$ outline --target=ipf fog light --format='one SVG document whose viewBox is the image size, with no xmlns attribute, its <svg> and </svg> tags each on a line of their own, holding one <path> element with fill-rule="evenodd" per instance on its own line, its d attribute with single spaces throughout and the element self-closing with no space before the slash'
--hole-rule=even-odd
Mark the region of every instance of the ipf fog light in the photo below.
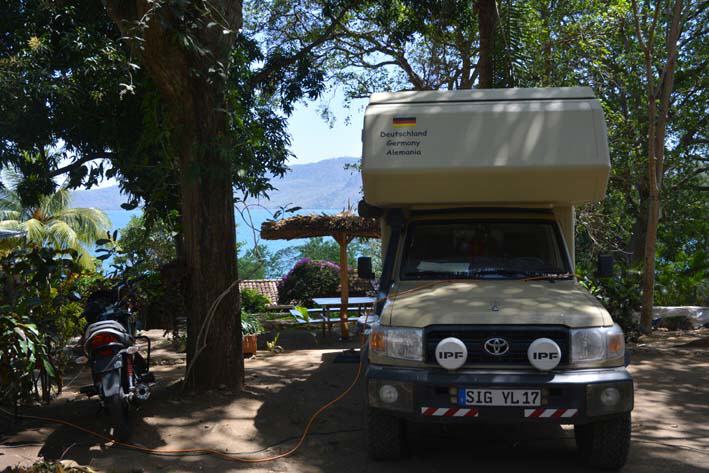
<svg viewBox="0 0 709 473">
<path fill-rule="evenodd" d="M 379 392 L 379 396 L 382 402 L 386 404 L 390 404 L 394 403 L 398 400 L 399 396 L 398 391 L 394 386 L 387 384 L 380 386 Z"/>
</svg>

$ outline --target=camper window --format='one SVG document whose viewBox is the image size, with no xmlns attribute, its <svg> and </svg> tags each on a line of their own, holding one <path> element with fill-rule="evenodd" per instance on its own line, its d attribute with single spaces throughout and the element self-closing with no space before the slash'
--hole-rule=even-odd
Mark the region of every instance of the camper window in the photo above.
<svg viewBox="0 0 709 473">
<path fill-rule="evenodd" d="M 553 222 L 525 221 L 476 221 L 436 222 L 420 222 L 409 224 L 400 279 L 513 279 L 539 275 L 568 273 L 568 264 L 557 228 Z"/>
</svg>

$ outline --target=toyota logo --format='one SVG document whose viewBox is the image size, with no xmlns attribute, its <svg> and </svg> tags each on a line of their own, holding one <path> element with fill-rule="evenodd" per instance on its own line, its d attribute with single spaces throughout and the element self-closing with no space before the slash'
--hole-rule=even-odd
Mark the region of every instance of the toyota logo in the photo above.
<svg viewBox="0 0 709 473">
<path fill-rule="evenodd" d="M 505 339 L 499 338 L 490 338 L 484 342 L 484 347 L 485 351 L 491 355 L 500 356 L 506 354 L 509 350 L 509 343 Z"/>
</svg>

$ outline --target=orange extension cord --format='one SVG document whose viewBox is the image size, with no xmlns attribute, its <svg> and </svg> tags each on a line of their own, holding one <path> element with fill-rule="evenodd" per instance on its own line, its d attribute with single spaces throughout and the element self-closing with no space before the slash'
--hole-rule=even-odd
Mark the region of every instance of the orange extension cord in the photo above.
<svg viewBox="0 0 709 473">
<path fill-rule="evenodd" d="M 168 454 L 200 455 L 207 454 L 216 456 L 230 462 L 251 463 L 264 463 L 287 457 L 295 453 L 304 443 L 314 422 L 322 413 L 341 400 L 351 391 L 360 379 L 363 365 L 362 359 L 360 359 L 356 375 L 352 383 L 340 394 L 334 399 L 320 407 L 310 418 L 303 432 L 295 446 L 284 452 L 273 456 L 261 458 L 252 458 L 233 455 L 217 450 L 205 448 L 181 449 L 153 449 L 119 441 L 107 436 L 64 420 L 32 415 L 20 415 L 21 418 L 30 419 L 65 425 L 84 432 L 122 447 L 150 454 Z M 0 411 L 10 416 L 15 416 L 11 413 L 0 408 Z M 360 348 L 364 347 L 364 343 Z"/>
</svg>

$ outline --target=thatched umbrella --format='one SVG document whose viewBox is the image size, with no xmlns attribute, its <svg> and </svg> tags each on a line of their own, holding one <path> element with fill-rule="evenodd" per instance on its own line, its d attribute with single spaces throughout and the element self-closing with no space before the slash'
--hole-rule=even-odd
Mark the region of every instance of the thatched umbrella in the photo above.
<svg viewBox="0 0 709 473">
<path fill-rule="evenodd" d="M 340 317 L 342 338 L 348 338 L 347 317 L 347 310 L 349 302 L 349 283 L 347 247 L 354 237 L 380 238 L 380 227 L 377 219 L 360 217 L 351 212 L 344 211 L 337 214 L 331 215 L 322 214 L 318 215 L 300 215 L 281 220 L 264 222 L 261 227 L 261 237 L 267 240 L 309 238 L 314 237 L 331 236 L 338 242 L 340 250 L 340 276 L 341 294 Z"/>
</svg>

